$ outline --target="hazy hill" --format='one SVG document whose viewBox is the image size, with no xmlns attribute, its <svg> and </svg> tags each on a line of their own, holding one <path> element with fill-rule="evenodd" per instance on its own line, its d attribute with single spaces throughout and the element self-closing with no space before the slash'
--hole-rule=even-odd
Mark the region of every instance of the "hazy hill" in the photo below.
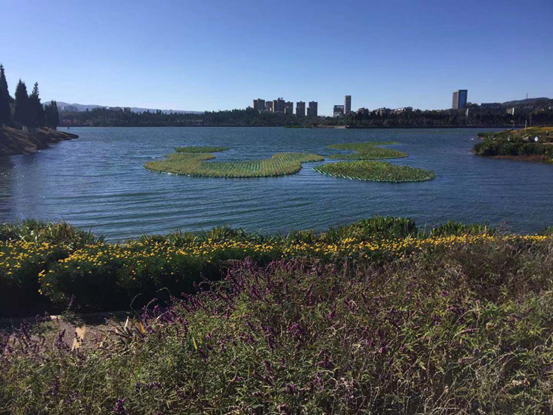
<svg viewBox="0 0 553 415">
<path fill-rule="evenodd" d="M 510 107 L 514 107 L 530 105 L 553 105 L 553 99 L 545 97 L 539 97 L 535 98 L 531 98 L 519 100 L 515 100 L 502 103 L 503 106 Z"/>
</svg>

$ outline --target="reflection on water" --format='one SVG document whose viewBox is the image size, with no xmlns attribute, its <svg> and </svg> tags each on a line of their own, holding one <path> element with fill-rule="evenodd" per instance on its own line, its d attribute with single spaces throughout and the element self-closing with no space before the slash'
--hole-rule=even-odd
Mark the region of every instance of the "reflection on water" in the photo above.
<svg viewBox="0 0 553 415">
<path fill-rule="evenodd" d="M 115 239 L 133 238 L 143 233 L 164 233 L 174 229 L 199 230 L 225 224 L 257 231 L 280 232 L 303 228 L 325 229 L 375 214 L 413 217 L 420 224 L 434 225 L 446 221 L 503 223 L 519 232 L 538 231 L 553 223 L 553 189 L 550 184 L 553 166 L 512 161 L 484 159 L 470 154 L 477 131 L 468 129 L 434 130 L 357 130 L 258 128 L 83 128 L 74 130 L 82 138 L 61 143 L 48 150 L 36 154 L 0 159 L 0 221 L 11 221 L 22 218 L 62 219 Z M 333 154 L 326 145 L 371 140 L 400 141 L 396 148 L 409 153 L 409 157 L 391 162 L 434 170 L 438 177 L 431 182 L 398 184 L 362 182 L 326 177 L 311 170 L 316 163 L 306 164 L 299 174 L 287 177 L 256 179 L 225 179 L 193 178 L 149 172 L 143 168 L 144 162 L 171 152 L 178 145 L 220 145 L 230 147 L 229 151 L 217 154 L 217 160 L 242 160 L 268 157 L 282 151 L 303 151 L 326 155 Z"/>
</svg>

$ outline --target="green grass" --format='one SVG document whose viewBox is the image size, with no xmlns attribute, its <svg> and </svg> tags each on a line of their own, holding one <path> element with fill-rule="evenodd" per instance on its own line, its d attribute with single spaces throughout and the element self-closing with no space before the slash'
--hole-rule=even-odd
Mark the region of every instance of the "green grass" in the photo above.
<svg viewBox="0 0 553 415">
<path fill-rule="evenodd" d="M 282 153 L 276 154 L 269 159 L 256 160 L 239 162 L 215 162 L 205 163 L 205 161 L 215 158 L 212 154 L 199 151 L 200 150 L 211 149 L 205 146 L 184 152 L 182 147 L 179 152 L 168 155 L 165 159 L 146 163 L 145 167 L 149 170 L 174 174 L 201 177 L 232 178 L 243 178 L 272 177 L 293 174 L 301 170 L 302 163 L 322 161 L 325 159 L 318 155 L 306 153 Z"/>
<path fill-rule="evenodd" d="M 355 153 L 331 155 L 330 158 L 337 159 L 362 160 L 387 159 L 398 158 L 403 158 L 409 156 L 405 153 L 397 150 L 386 148 L 382 148 L 377 146 L 398 144 L 397 142 L 393 142 L 375 142 L 355 143 L 339 144 L 331 145 L 327 148 L 338 150 L 345 150 L 352 151 Z"/>
<path fill-rule="evenodd" d="M 406 166 L 399 166 L 384 162 L 361 160 L 359 161 L 343 162 L 333 163 L 315 167 L 314 170 L 326 175 L 333 177 L 357 180 L 400 183 L 407 182 L 420 182 L 434 179 L 435 175 L 432 171 Z"/>
<path fill-rule="evenodd" d="M 220 152 L 229 150 L 229 148 L 228 147 L 206 146 L 185 146 L 183 147 L 176 147 L 175 151 L 179 153 L 190 153 L 194 154 L 201 153 L 207 153 Z"/>
</svg>

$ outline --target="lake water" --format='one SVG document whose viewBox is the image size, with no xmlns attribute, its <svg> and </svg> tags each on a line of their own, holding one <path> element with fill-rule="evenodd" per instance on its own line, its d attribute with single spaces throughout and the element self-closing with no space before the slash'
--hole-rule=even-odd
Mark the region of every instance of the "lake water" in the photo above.
<svg viewBox="0 0 553 415">
<path fill-rule="evenodd" d="M 515 161 L 485 159 L 469 153 L 478 131 L 469 129 L 356 130 L 332 129 L 237 128 L 74 128 L 69 131 L 80 135 L 80 139 L 63 142 L 36 154 L 0 158 L 0 222 L 29 218 L 64 220 L 113 240 L 133 238 L 145 233 L 165 233 L 179 229 L 190 231 L 206 230 L 219 224 L 270 233 L 309 228 L 323 230 L 376 214 L 411 217 L 420 225 L 434 225 L 449 220 L 471 223 L 503 224 L 514 231 L 523 232 L 539 231 L 553 224 L 553 166 Z M 391 162 L 434 170 L 438 178 L 430 182 L 398 184 L 354 181 L 327 177 L 312 170 L 318 163 L 307 163 L 298 174 L 284 177 L 252 179 L 221 179 L 185 177 L 151 172 L 144 169 L 144 163 L 172 152 L 175 146 L 196 145 L 230 146 L 230 151 L 216 154 L 218 160 L 243 160 L 269 157 L 278 152 L 311 152 L 325 156 L 336 152 L 326 148 L 329 144 L 369 141 L 397 141 L 401 143 L 392 147 L 408 153 L 409 157 Z"/>
</svg>

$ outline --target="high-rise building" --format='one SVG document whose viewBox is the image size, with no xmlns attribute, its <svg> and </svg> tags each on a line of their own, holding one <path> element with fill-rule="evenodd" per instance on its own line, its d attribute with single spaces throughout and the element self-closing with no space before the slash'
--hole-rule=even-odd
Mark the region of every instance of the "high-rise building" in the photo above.
<svg viewBox="0 0 553 415">
<path fill-rule="evenodd" d="M 310 102 L 309 101 L 309 105 L 307 109 L 307 116 L 312 117 L 317 117 L 318 115 L 318 103 L 314 101 Z"/>
<path fill-rule="evenodd" d="M 293 102 L 285 102 L 284 107 L 284 113 L 288 115 L 293 115 Z"/>
<path fill-rule="evenodd" d="M 274 112 L 273 101 L 267 101 L 265 105 L 266 105 L 266 110 L 270 112 Z"/>
<path fill-rule="evenodd" d="M 279 98 L 275 100 L 273 100 L 273 112 L 278 113 L 284 113 L 285 106 L 285 102 L 283 98 Z"/>
<path fill-rule="evenodd" d="M 466 104 L 467 104 L 468 94 L 468 90 L 460 90 L 453 92 L 452 109 L 463 109 Z"/>
<path fill-rule="evenodd" d="M 344 105 L 334 105 L 333 114 L 334 117 L 340 117 L 344 116 Z"/>
<path fill-rule="evenodd" d="M 296 103 L 296 115 L 298 116 L 302 116 L 302 117 L 306 115 L 306 107 L 305 102 L 301 101 Z"/>
<path fill-rule="evenodd" d="M 265 100 L 259 98 L 254 100 L 253 101 L 253 108 L 256 110 L 261 112 L 266 110 Z"/>
<path fill-rule="evenodd" d="M 377 114 L 381 117 L 384 117 L 389 115 L 391 111 L 389 108 L 383 107 L 381 108 L 377 108 L 379 109 L 375 110 Z"/>
<path fill-rule="evenodd" d="M 364 108 L 359 108 L 357 112 L 357 116 L 361 118 L 368 118 L 369 116 L 369 111 L 368 109 L 363 107 Z"/>
<path fill-rule="evenodd" d="M 344 114 L 345 115 L 349 115 L 351 112 L 351 95 L 346 95 L 345 97 Z"/>
</svg>

